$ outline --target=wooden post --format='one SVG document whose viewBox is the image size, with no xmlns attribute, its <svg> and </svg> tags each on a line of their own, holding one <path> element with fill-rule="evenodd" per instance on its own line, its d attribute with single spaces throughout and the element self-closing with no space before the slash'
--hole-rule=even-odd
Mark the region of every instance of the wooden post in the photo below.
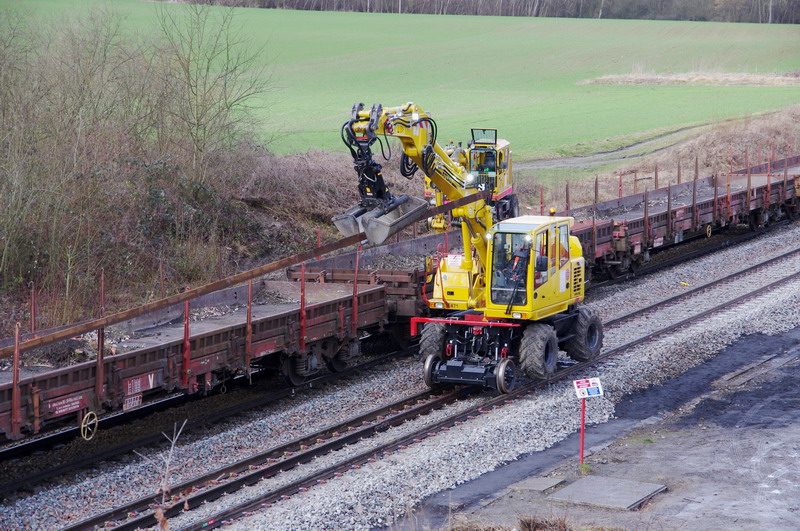
<svg viewBox="0 0 800 531">
<path fill-rule="evenodd" d="M 658 167 L 656 163 L 654 171 L 654 189 L 656 189 L 656 191 L 659 187 L 658 171 Z"/>
</svg>

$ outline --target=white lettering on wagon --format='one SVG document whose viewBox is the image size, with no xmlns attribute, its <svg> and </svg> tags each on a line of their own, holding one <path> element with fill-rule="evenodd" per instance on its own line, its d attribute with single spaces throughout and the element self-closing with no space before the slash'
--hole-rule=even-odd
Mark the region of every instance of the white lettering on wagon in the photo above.
<svg viewBox="0 0 800 531">
<path fill-rule="evenodd" d="M 84 407 L 85 399 L 84 395 L 74 395 L 50 401 L 47 404 L 48 409 L 53 416 L 59 416 L 80 410 Z"/>
<path fill-rule="evenodd" d="M 156 386 L 156 371 L 149 373 L 128 379 L 123 381 L 124 394 L 127 396 L 140 394 L 144 391 L 152 389 Z"/>
</svg>

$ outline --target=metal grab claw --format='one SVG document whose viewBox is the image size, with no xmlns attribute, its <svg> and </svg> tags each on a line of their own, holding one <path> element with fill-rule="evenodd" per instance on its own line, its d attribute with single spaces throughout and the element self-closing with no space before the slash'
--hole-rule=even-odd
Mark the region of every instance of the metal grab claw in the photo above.
<svg viewBox="0 0 800 531">
<path fill-rule="evenodd" d="M 372 208 L 358 205 L 349 209 L 343 213 L 333 217 L 332 221 L 343 236 L 347 237 L 364 232 L 370 245 L 379 245 L 386 241 L 389 237 L 415 222 L 422 216 L 422 212 L 427 209 L 428 204 L 425 200 L 404 194 L 392 200 L 388 205 L 380 204 Z"/>
</svg>

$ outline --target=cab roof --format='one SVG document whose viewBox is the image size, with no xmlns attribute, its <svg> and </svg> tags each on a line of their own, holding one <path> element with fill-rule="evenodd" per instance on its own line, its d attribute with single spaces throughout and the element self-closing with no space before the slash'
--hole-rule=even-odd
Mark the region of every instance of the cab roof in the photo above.
<svg viewBox="0 0 800 531">
<path fill-rule="evenodd" d="M 525 215 L 518 217 L 509 219 L 499 222 L 491 228 L 495 232 L 528 233 L 534 231 L 544 225 L 566 221 L 571 226 L 575 219 L 571 217 L 555 216 L 547 216 Z"/>
</svg>

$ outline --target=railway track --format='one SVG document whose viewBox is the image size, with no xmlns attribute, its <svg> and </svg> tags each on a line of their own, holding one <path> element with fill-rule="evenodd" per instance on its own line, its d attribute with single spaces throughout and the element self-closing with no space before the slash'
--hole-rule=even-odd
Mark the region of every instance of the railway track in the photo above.
<svg viewBox="0 0 800 531">
<path fill-rule="evenodd" d="M 715 313 L 723 311 L 791 282 L 800 281 L 800 249 L 795 249 L 769 261 L 761 263 L 716 280 L 609 321 L 604 325 L 610 330 L 636 319 L 648 319 L 654 312 L 684 302 L 694 303 L 694 311 L 680 319 L 673 320 L 630 341 L 622 342 L 603 352 L 599 359 L 589 362 L 564 365 L 547 381 L 532 382 L 519 387 L 509 394 L 488 398 L 475 406 L 408 434 L 399 437 L 353 456 L 347 457 L 329 467 L 221 511 L 210 517 L 204 517 L 182 526 L 181 529 L 208 529 L 217 527 L 230 520 L 245 516 L 253 511 L 312 487 L 351 468 L 382 457 L 417 441 L 436 435 L 459 423 L 467 422 L 476 416 L 533 392 L 540 388 L 574 375 L 604 360 L 621 355 L 637 346 L 694 324 Z M 226 487 L 222 486 L 212 494 L 204 494 L 198 497 L 177 502 L 169 507 L 166 517 L 174 517 L 187 507 L 192 510 L 206 501 L 231 492 L 236 484 L 240 486 L 257 481 L 256 476 L 248 476 L 246 480 L 238 480 Z M 702 306 L 694 302 L 715 289 L 724 294 L 724 302 Z M 138 519 L 136 525 L 127 522 L 118 529 L 134 529 L 137 525 L 155 525 L 151 515 L 148 524 Z M 101 524 L 98 519 L 78 523 L 73 528 L 78 529 Z M 259 477 L 265 477 L 282 469 L 280 465 Z M 750 279 L 750 275 L 758 275 L 763 281 L 755 282 Z M 361 421 L 357 418 L 348 422 L 352 425 Z M 118 508 L 115 513 L 121 515 L 124 509 Z M 740 283 L 747 286 L 746 290 L 741 287 Z M 787 269 L 793 273 L 784 274 Z"/>
<path fill-rule="evenodd" d="M 409 355 L 414 349 L 412 348 L 381 355 L 337 373 L 326 374 L 310 380 L 298 387 L 289 387 L 228 407 L 211 412 L 187 423 L 185 433 L 219 421 L 228 419 L 243 412 L 262 407 L 282 399 L 295 395 L 299 392 L 335 382 L 396 358 Z M 148 434 L 102 449 L 94 449 L 91 453 L 72 460 L 10 480 L 0 484 L 0 495 L 18 490 L 32 487 L 54 478 L 142 448 L 164 442 L 162 431 L 156 430 Z M 24 444 L 35 444 L 37 449 L 48 441 L 45 436 L 45 443 L 36 440 Z M 18 452 L 17 447 L 11 447 L 8 451 Z M 0 452 L 0 460 L 5 460 L 6 456 Z"/>
</svg>

